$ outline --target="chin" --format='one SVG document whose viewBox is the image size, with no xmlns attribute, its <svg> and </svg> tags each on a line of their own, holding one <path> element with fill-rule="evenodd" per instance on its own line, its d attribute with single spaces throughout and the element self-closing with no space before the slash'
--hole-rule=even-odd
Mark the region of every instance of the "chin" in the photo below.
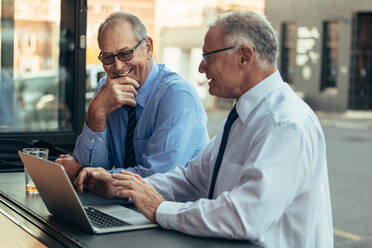
<svg viewBox="0 0 372 248">
<path fill-rule="evenodd" d="M 210 86 L 209 90 L 209 94 L 217 97 L 226 98 L 235 98 L 231 96 L 227 93 L 222 91 L 215 88 L 211 88 Z"/>
<path fill-rule="evenodd" d="M 213 79 L 212 81 L 211 81 L 208 83 L 209 87 L 209 94 L 214 96 L 218 96 L 219 97 L 221 93 L 221 89 L 219 87 L 215 87 L 217 86 L 214 81 Z"/>
<path fill-rule="evenodd" d="M 217 96 L 215 92 L 215 89 L 214 88 L 210 86 L 209 89 L 209 94 L 215 96 Z"/>
</svg>

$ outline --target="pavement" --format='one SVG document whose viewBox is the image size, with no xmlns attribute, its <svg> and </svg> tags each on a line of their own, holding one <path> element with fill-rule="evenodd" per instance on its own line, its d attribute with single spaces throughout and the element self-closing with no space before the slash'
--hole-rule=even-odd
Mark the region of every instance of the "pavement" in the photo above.
<svg viewBox="0 0 372 248">
<path fill-rule="evenodd" d="M 349 129 L 359 129 L 361 130 L 372 129 L 372 111 L 365 111 L 349 110 L 344 112 L 334 112 L 316 111 L 316 113 L 322 125 L 322 126 L 342 128 Z"/>
<path fill-rule="evenodd" d="M 337 112 L 315 111 L 318 117 L 322 126 L 325 127 L 332 127 L 348 129 L 352 129 L 363 130 L 372 129 L 372 111 L 363 111 L 349 110 L 344 112 Z M 216 133 L 221 124 L 228 114 L 230 110 L 216 109 L 207 109 L 208 121 L 208 128 L 209 136 L 213 137 Z"/>
</svg>

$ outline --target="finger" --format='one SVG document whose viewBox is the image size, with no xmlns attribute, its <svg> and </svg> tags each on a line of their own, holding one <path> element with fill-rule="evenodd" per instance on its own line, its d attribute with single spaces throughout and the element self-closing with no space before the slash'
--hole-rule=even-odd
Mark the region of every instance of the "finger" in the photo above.
<svg viewBox="0 0 372 248">
<path fill-rule="evenodd" d="M 116 197 L 121 198 L 129 198 L 129 197 L 133 199 L 134 198 L 130 197 L 135 195 L 133 190 L 129 189 L 124 189 L 124 188 L 122 189 L 117 191 L 116 193 Z"/>
<path fill-rule="evenodd" d="M 122 95 L 127 93 L 131 93 L 128 95 L 136 97 L 137 95 L 137 90 L 131 85 L 118 85 L 114 87 L 114 91 L 119 95 L 121 94 Z"/>
<path fill-rule="evenodd" d="M 63 168 L 64 166 L 66 170 L 66 166 L 68 166 L 68 164 L 66 164 L 66 160 L 62 158 L 59 158 L 55 160 L 55 163 L 57 163 L 63 166 Z"/>
<path fill-rule="evenodd" d="M 136 94 L 132 92 L 122 91 L 121 93 L 121 97 L 127 98 L 134 99 L 136 98 Z"/>
<path fill-rule="evenodd" d="M 139 83 L 135 80 L 128 76 L 124 76 L 126 77 L 121 77 L 117 78 L 117 80 L 116 81 L 122 85 L 131 85 L 135 87 L 135 88 L 139 88 L 140 87 Z"/>
<path fill-rule="evenodd" d="M 133 175 L 129 174 L 117 173 L 119 174 L 113 174 L 112 177 L 113 178 L 117 180 L 132 180 L 136 178 Z"/>
<path fill-rule="evenodd" d="M 132 180 L 128 180 L 122 179 L 124 180 L 119 180 L 115 179 L 112 183 L 113 186 L 115 187 L 128 189 L 132 189 L 136 188 L 136 182 L 130 181 Z"/>
<path fill-rule="evenodd" d="M 86 179 L 88 171 L 89 171 L 88 168 L 84 168 L 79 174 L 77 178 L 76 178 L 74 183 L 77 189 L 80 193 L 83 193 L 84 189 L 84 183 Z"/>
<path fill-rule="evenodd" d="M 147 184 L 145 180 L 139 175 L 125 170 L 120 170 L 120 174 L 118 175 L 122 174 L 120 175 L 127 175 L 129 177 L 133 178 L 133 180 L 135 180 L 139 183 L 143 183 Z"/>
<path fill-rule="evenodd" d="M 124 105 L 136 106 L 137 102 L 136 101 L 136 93 L 124 91 L 118 90 L 120 89 L 115 89 L 115 90 L 111 95 L 109 100 L 107 101 L 106 102 L 107 105 L 115 106 L 116 107 L 120 107 Z"/>
<path fill-rule="evenodd" d="M 124 170 L 123 169 L 118 172 L 123 175 L 135 176 L 136 174 L 126 170 Z"/>
</svg>

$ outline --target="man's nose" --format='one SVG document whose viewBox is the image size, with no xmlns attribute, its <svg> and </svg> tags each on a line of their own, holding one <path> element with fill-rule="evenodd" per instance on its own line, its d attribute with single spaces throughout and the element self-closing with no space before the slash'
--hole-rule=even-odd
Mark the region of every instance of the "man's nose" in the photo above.
<svg viewBox="0 0 372 248">
<path fill-rule="evenodd" d="M 120 71 L 125 63 L 126 62 L 121 61 L 118 57 L 119 56 L 115 56 L 114 59 L 114 66 L 116 71 Z"/>
<path fill-rule="evenodd" d="M 199 72 L 201 73 L 205 73 L 206 71 L 206 66 L 204 62 L 203 61 L 202 59 L 199 65 Z"/>
</svg>

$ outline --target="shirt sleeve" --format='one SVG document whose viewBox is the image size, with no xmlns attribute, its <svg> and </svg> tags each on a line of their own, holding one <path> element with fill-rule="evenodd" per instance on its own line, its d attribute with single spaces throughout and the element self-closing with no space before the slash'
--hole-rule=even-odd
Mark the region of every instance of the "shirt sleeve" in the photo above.
<svg viewBox="0 0 372 248">
<path fill-rule="evenodd" d="M 111 166 L 108 157 L 108 149 L 107 134 L 107 130 L 100 132 L 93 132 L 84 122 L 82 133 L 78 136 L 74 150 L 73 154 L 74 158 L 78 160 L 81 164 L 85 166 L 98 167 L 102 167 L 109 170 Z"/>
<path fill-rule="evenodd" d="M 111 165 L 109 161 L 109 148 L 107 134 L 107 129 L 101 132 L 95 132 L 92 130 L 84 123 L 82 133 L 78 136 L 73 153 L 74 158 L 80 163 L 84 166 L 98 167 L 102 167 L 106 169 L 111 169 Z M 95 96 L 106 81 L 106 77 L 102 77 L 98 83 L 98 86 L 95 91 Z"/>
<path fill-rule="evenodd" d="M 180 165 L 184 166 L 202 150 L 207 143 L 209 139 L 206 127 L 207 118 L 204 110 L 201 104 L 197 104 L 195 97 L 189 92 L 185 90 L 177 90 L 170 87 L 159 103 L 157 116 L 155 122 L 155 126 L 154 131 L 147 143 L 146 148 L 142 156 L 142 163 L 126 170 L 139 174 L 144 177 L 157 173 L 164 173 L 171 170 Z"/>
<path fill-rule="evenodd" d="M 175 169 L 164 174 L 159 173 L 145 179 L 150 184 L 168 201 L 176 201 L 180 202 L 191 201 L 195 201 L 200 198 L 207 197 L 208 193 L 208 181 L 210 172 L 209 165 L 211 151 L 214 147 L 215 138 L 213 138 L 201 153 L 189 163 L 187 167 L 180 166 Z"/>
<path fill-rule="evenodd" d="M 255 155 L 253 160 L 249 156 L 242 168 L 240 177 L 229 179 L 237 182 L 231 190 L 224 191 L 216 198 L 211 200 L 200 197 L 197 201 L 178 202 L 164 201 L 157 210 L 156 217 L 158 223 L 163 227 L 198 236 L 231 238 L 232 239 L 244 239 L 255 241 L 262 239 L 265 232 L 282 217 L 287 206 L 292 202 L 299 190 L 306 182 L 304 178 L 308 171 L 307 159 L 311 157 L 311 149 L 305 132 L 295 124 L 285 125 L 278 125 L 264 137 L 258 137 L 250 151 L 243 151 Z M 194 185 L 194 179 L 186 178 L 192 180 L 187 184 L 209 188 L 209 184 L 198 183 Z M 175 180 L 171 180 L 166 176 L 168 187 L 174 188 L 173 184 L 178 182 Z M 202 168 L 197 172 L 207 171 L 204 164 L 193 165 Z M 150 178 L 151 183 L 156 183 L 156 187 L 165 187 L 158 184 Z M 198 188 L 202 192 L 205 196 L 206 188 Z M 199 160 L 198 162 L 209 162 L 206 160 Z"/>
</svg>

